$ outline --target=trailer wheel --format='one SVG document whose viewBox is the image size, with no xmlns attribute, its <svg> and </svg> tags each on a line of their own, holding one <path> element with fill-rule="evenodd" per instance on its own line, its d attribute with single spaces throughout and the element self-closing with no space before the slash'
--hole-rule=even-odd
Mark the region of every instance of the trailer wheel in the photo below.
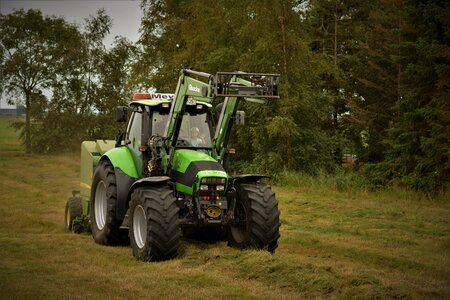
<svg viewBox="0 0 450 300">
<path fill-rule="evenodd" d="M 81 217 L 82 215 L 82 207 L 81 198 L 77 197 L 72 197 L 67 200 L 65 210 L 65 227 L 66 231 L 70 231 L 74 230 L 77 234 L 82 232 L 82 228 L 74 228 L 73 223 L 73 222 L 77 217 Z"/>
<path fill-rule="evenodd" d="M 228 246 L 244 249 L 244 248 L 250 248 L 264 249 L 273 253 L 278 246 L 278 240 L 280 236 L 279 231 L 280 224 L 279 219 L 278 201 L 276 199 L 274 193 L 268 185 L 260 183 L 244 183 L 236 185 L 236 198 L 235 219 L 228 229 Z"/>
<path fill-rule="evenodd" d="M 133 255 L 140 260 L 145 261 L 159 261 L 171 259 L 177 256 L 180 244 L 180 238 L 181 232 L 179 224 L 178 207 L 172 191 L 166 186 L 139 187 L 131 194 L 130 209 L 130 241 L 133 251 Z"/>
<path fill-rule="evenodd" d="M 121 222 L 116 219 L 116 212 L 117 192 L 116 179 L 113 167 L 109 161 L 100 161 L 94 173 L 91 190 L 90 213 L 90 217 L 92 228 L 92 235 L 96 243 L 103 245 L 114 245 L 127 243 L 127 231 L 120 228 Z"/>
</svg>

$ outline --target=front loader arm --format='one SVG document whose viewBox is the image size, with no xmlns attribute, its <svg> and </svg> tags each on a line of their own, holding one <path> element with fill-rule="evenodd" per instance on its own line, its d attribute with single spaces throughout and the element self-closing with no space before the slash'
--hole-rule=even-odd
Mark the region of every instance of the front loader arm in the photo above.
<svg viewBox="0 0 450 300">
<path fill-rule="evenodd" d="M 175 150 L 177 143 L 183 117 L 187 103 L 192 99 L 201 101 L 211 103 L 215 97 L 225 97 L 224 105 L 216 129 L 213 145 L 212 156 L 222 163 L 227 146 L 232 124 L 230 121 L 235 117 L 239 101 L 242 99 L 255 102 L 264 103 L 268 99 L 275 99 L 279 98 L 278 91 L 279 79 L 279 75 L 275 74 L 248 73 L 240 72 L 219 72 L 214 76 L 207 73 L 184 69 L 181 73 L 175 93 L 174 100 L 169 115 L 169 119 L 164 136 L 162 152 L 162 166 L 166 175 L 171 169 Z"/>
<path fill-rule="evenodd" d="M 246 73 L 242 72 L 222 72 L 216 74 L 215 93 L 216 96 L 226 96 L 223 104 L 213 141 L 212 156 L 223 164 L 233 123 L 232 121 L 235 117 L 240 100 L 244 100 L 263 104 L 270 99 L 279 99 L 278 91 L 279 75 L 275 74 Z"/>
<path fill-rule="evenodd" d="M 172 166 L 174 151 L 176 146 L 186 105 L 192 99 L 203 101 L 211 104 L 213 97 L 213 86 L 212 75 L 206 73 L 189 70 L 182 70 L 174 96 L 174 101 L 169 114 L 169 118 L 164 136 L 165 136 L 163 143 L 163 155 L 162 166 L 166 175 Z M 196 76 L 207 80 L 207 83 L 203 81 L 190 77 L 192 76 Z"/>
<path fill-rule="evenodd" d="M 243 98 L 231 97 L 226 97 L 223 103 L 222 108 L 218 122 L 216 125 L 216 129 L 214 138 L 212 144 L 212 155 L 219 163 L 223 163 L 223 161 L 227 148 L 233 122 L 232 121 L 235 117 L 239 101 Z"/>
</svg>

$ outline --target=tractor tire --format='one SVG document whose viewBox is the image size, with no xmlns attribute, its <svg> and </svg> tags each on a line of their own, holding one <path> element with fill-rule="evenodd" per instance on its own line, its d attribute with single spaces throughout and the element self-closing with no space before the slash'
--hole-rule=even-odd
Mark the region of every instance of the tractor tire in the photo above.
<svg viewBox="0 0 450 300">
<path fill-rule="evenodd" d="M 81 217 L 83 212 L 82 207 L 81 198 L 77 197 L 72 197 L 67 200 L 65 210 L 65 227 L 66 231 L 72 231 L 72 230 L 77 233 L 81 233 L 83 229 L 78 225 L 73 226 L 73 222 L 77 217 Z"/>
<path fill-rule="evenodd" d="M 92 236 L 97 244 L 106 245 L 117 245 L 124 244 L 128 241 L 127 230 L 121 229 L 120 228 L 122 222 L 116 219 L 116 212 L 117 192 L 116 179 L 113 167 L 109 161 L 100 161 L 94 173 L 91 190 L 90 212 L 90 216 L 92 231 Z"/>
<path fill-rule="evenodd" d="M 232 247 L 243 249 L 248 248 L 264 249 L 273 253 L 278 246 L 278 240 L 280 236 L 279 231 L 280 223 L 279 218 L 280 214 L 278 208 L 278 202 L 275 197 L 274 193 L 268 185 L 260 183 L 238 183 L 236 186 L 236 197 L 235 222 L 228 229 L 228 245 Z"/>
<path fill-rule="evenodd" d="M 134 190 L 131 196 L 130 207 L 130 241 L 133 251 L 133 255 L 138 259 L 144 261 L 161 261 L 171 259 L 177 256 L 180 245 L 181 232 L 179 222 L 179 209 L 176 203 L 176 198 L 168 186 L 153 186 L 151 187 L 141 187 Z"/>
</svg>

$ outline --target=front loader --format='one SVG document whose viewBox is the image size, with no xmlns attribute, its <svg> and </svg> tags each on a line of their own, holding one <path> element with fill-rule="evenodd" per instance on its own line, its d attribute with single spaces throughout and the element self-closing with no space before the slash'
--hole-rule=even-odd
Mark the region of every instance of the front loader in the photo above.
<svg viewBox="0 0 450 300">
<path fill-rule="evenodd" d="M 279 75 L 237 72 L 220 72 L 215 75 L 184 69 L 180 75 L 175 94 L 136 94 L 130 105 L 132 111 L 126 132 L 113 141 L 82 142 L 81 191 L 75 192 L 66 205 L 66 228 L 74 230 L 78 220 L 89 215 L 94 241 L 99 244 L 112 245 L 126 242 L 129 238 L 134 256 L 143 261 L 166 260 L 177 256 L 182 234 L 199 233 L 208 235 L 213 240 L 224 233 L 230 246 L 240 248 L 256 248 L 274 252 L 278 245 L 279 231 L 279 216 L 278 203 L 270 187 L 259 180 L 268 177 L 260 174 L 230 176 L 227 164 L 228 142 L 233 123 L 242 119 L 243 113 L 236 110 L 240 101 L 245 100 L 264 103 L 269 100 L 280 98 L 278 94 Z M 120 106 L 117 111 L 117 121 L 126 122 L 128 108 Z M 224 100 L 213 115 L 212 102 L 216 99 Z"/>
</svg>

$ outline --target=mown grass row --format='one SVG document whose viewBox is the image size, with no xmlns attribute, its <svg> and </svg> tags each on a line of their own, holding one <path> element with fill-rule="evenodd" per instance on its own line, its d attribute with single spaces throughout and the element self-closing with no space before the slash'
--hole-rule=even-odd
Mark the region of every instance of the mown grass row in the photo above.
<svg viewBox="0 0 450 300">
<path fill-rule="evenodd" d="M 0 298 L 26 298 L 41 299 L 56 298 L 87 299 L 159 298 L 220 299 L 372 298 L 398 298 L 441 299 L 450 297 L 450 202 L 426 200 L 420 197 L 409 197 L 407 193 L 370 193 L 363 190 L 348 189 L 340 190 L 325 182 L 305 181 L 283 187 L 274 186 L 279 202 L 282 223 L 280 245 L 274 256 L 263 251 L 249 250 L 241 251 L 227 247 L 226 242 L 209 244 L 183 239 L 180 257 L 171 261 L 155 263 L 142 263 L 133 258 L 130 247 L 105 247 L 96 245 L 89 234 L 76 235 L 64 231 L 64 205 L 72 190 L 78 188 L 79 153 L 50 156 L 25 155 L 15 133 L 0 118 L 0 246 Z"/>
</svg>

